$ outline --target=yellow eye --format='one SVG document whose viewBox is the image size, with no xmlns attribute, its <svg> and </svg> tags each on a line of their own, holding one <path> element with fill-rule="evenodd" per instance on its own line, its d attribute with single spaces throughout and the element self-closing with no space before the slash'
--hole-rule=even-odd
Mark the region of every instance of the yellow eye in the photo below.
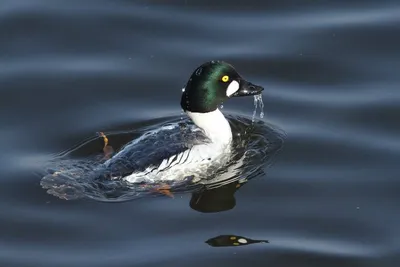
<svg viewBox="0 0 400 267">
<path fill-rule="evenodd" d="M 221 80 L 224 82 L 228 82 L 229 80 L 229 76 L 225 75 L 226 76 L 223 76 Z"/>
</svg>

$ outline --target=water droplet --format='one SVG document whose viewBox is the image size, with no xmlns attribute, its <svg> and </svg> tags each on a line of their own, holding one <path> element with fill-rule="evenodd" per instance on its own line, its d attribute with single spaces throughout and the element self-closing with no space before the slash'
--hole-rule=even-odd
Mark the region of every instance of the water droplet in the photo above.
<svg viewBox="0 0 400 267">
<path fill-rule="evenodd" d="M 185 92 L 185 88 L 182 88 L 182 92 Z"/>
<path fill-rule="evenodd" d="M 222 103 L 220 106 L 220 109 L 224 109 L 222 108 L 224 107 Z"/>
<path fill-rule="evenodd" d="M 252 122 L 254 122 L 258 107 L 260 107 L 260 118 L 262 119 L 264 117 L 264 113 L 263 108 L 264 110 L 264 104 L 262 98 L 262 94 L 258 94 L 260 95 L 254 95 L 254 104 L 255 108 L 253 112 Z"/>
<path fill-rule="evenodd" d="M 198 76 L 202 73 L 202 68 L 201 67 L 197 69 L 195 74 Z"/>
</svg>

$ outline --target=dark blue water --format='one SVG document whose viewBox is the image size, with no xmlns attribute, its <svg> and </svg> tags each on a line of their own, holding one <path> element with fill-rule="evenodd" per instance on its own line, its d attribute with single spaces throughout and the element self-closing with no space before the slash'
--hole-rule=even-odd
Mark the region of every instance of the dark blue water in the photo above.
<svg viewBox="0 0 400 267">
<path fill-rule="evenodd" d="M 220 266 L 372 266 L 383 267 L 399 266 L 399 202 L 400 112 L 400 5 L 398 1 L 267 1 L 181 1 L 31 0 L 2 0 L 0 4 L 0 174 L 0 266 L 8 266 Z M 235 188 L 223 189 L 235 194 L 235 206 L 223 212 L 203 213 L 191 207 L 192 194 L 182 194 L 174 198 L 160 197 L 111 204 L 83 199 L 68 201 L 53 197 L 40 187 L 40 178 L 31 173 L 39 160 L 75 145 L 98 132 L 138 128 L 154 119 L 161 121 L 169 116 L 180 116 L 180 93 L 190 74 L 198 65 L 214 58 L 230 62 L 250 81 L 264 86 L 265 116 L 263 120 L 287 132 L 284 145 L 271 166 L 265 167 L 263 176 L 250 181 L 235 192 Z M 222 234 L 270 241 L 246 246 L 213 247 L 204 242 L 218 239 Z M 224 104 L 224 112 L 252 116 L 253 100 L 233 99 Z"/>
</svg>

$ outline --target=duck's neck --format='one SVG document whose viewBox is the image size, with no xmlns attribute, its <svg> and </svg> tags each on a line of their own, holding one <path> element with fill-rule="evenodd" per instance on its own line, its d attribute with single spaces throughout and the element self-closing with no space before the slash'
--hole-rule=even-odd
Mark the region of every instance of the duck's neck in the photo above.
<svg viewBox="0 0 400 267">
<path fill-rule="evenodd" d="M 187 114 L 198 127 L 202 129 L 204 133 L 213 143 L 223 145 L 227 145 L 231 143 L 232 137 L 231 127 L 230 127 L 229 123 L 219 109 L 216 109 L 215 111 L 204 113 L 191 112 L 187 111 Z"/>
</svg>

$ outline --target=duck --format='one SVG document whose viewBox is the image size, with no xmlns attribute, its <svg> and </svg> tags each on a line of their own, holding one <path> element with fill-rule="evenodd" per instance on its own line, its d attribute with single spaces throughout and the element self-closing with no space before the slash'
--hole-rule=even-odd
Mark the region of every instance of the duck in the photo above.
<svg viewBox="0 0 400 267">
<path fill-rule="evenodd" d="M 262 86 L 256 85 L 243 78 L 233 66 L 225 61 L 215 60 L 206 62 L 194 69 L 182 91 L 180 105 L 184 114 L 191 120 L 194 126 L 191 130 L 197 135 L 189 140 L 181 140 L 180 142 L 168 141 L 169 131 L 176 130 L 174 127 L 168 126 L 146 133 L 126 145 L 118 152 L 104 162 L 100 167 L 102 176 L 111 179 L 121 179 L 129 183 L 181 180 L 197 177 L 208 170 L 210 166 L 220 166 L 227 162 L 231 153 L 232 135 L 232 130 L 228 121 L 220 110 L 220 106 L 227 100 L 234 97 L 240 97 L 260 95 L 264 89 Z M 161 135 L 167 142 L 158 143 Z M 153 146 L 153 151 L 148 150 Z"/>
</svg>

